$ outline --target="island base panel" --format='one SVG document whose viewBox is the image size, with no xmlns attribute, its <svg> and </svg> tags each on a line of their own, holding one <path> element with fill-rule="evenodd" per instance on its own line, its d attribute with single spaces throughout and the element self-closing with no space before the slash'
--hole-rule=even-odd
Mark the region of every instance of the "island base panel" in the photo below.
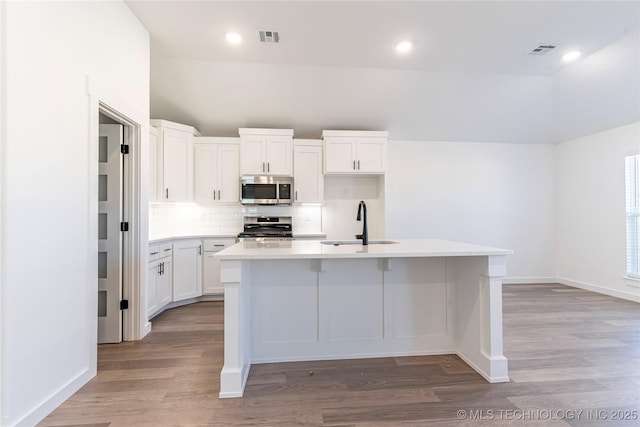
<svg viewBox="0 0 640 427">
<path fill-rule="evenodd" d="M 470 256 L 472 257 L 374 258 L 360 259 L 222 260 L 222 276 L 225 287 L 225 367 L 221 374 L 221 397 L 241 397 L 251 363 L 444 354 L 457 354 L 490 382 L 508 381 L 507 361 L 502 354 L 501 278 L 504 274 L 504 256 Z"/>
</svg>

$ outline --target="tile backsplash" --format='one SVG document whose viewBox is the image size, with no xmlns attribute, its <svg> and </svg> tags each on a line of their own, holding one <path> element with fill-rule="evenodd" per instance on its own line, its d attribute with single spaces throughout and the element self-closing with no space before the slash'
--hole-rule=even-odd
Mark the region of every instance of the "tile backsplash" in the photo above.
<svg viewBox="0 0 640 427">
<path fill-rule="evenodd" d="M 286 216 L 292 216 L 294 234 L 315 233 L 322 233 L 322 206 L 253 206 L 231 205 L 200 205 L 193 203 L 151 203 L 149 207 L 149 235 L 151 240 L 168 236 L 223 235 L 235 235 L 242 231 L 244 216 L 259 215 Z"/>
</svg>

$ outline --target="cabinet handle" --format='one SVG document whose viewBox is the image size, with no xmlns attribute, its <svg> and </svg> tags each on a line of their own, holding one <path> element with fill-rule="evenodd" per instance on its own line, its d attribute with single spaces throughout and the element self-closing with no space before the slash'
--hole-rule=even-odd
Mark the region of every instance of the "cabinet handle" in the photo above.
<svg viewBox="0 0 640 427">
<path fill-rule="evenodd" d="M 353 164 L 353 170 L 356 170 L 356 162 L 354 159 Z"/>
<path fill-rule="evenodd" d="M 265 172 L 265 164 L 263 161 L 262 166 L 262 172 Z"/>
<path fill-rule="evenodd" d="M 166 199 L 169 199 L 169 193 L 168 189 L 169 188 L 165 189 Z"/>
<path fill-rule="evenodd" d="M 221 200 L 221 193 L 219 189 L 218 192 L 218 200 Z"/>
<path fill-rule="evenodd" d="M 157 274 L 160 275 L 161 275 L 161 267 L 162 263 L 159 263 L 157 267 Z"/>
<path fill-rule="evenodd" d="M 155 255 L 159 253 L 160 252 L 155 251 L 157 252 L 151 252 L 150 255 Z"/>
<path fill-rule="evenodd" d="M 201 255 L 202 253 L 201 248 L 202 250 L 202 246 L 200 245 L 199 244 L 198 251 L 198 255 Z"/>
<path fill-rule="evenodd" d="M 360 170 L 360 160 L 358 160 L 357 163 L 357 169 Z"/>
<path fill-rule="evenodd" d="M 217 191 L 213 190 L 213 200 L 216 200 L 216 192 Z"/>
<path fill-rule="evenodd" d="M 165 252 L 173 250 L 170 248 L 166 248 L 168 249 L 164 249 Z"/>
<path fill-rule="evenodd" d="M 267 162 L 267 172 L 270 172 L 270 164 L 271 163 Z"/>
<path fill-rule="evenodd" d="M 298 193 L 296 189 L 295 194 L 295 199 L 297 202 L 298 198 Z"/>
<path fill-rule="evenodd" d="M 222 244 L 214 244 L 214 247 L 223 247 L 226 245 Z"/>
</svg>

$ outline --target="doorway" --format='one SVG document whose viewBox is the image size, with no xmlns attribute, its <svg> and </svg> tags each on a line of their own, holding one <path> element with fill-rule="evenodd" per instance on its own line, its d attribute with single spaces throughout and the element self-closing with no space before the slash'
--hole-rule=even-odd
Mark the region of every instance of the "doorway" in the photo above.
<svg viewBox="0 0 640 427">
<path fill-rule="evenodd" d="M 90 105 L 89 118 L 89 165 L 87 178 L 90 182 L 89 217 L 89 245 L 91 249 L 87 259 L 91 284 L 87 294 L 88 303 L 92 310 L 88 313 L 93 337 L 90 352 L 93 372 L 97 372 L 98 314 L 98 287 L 99 275 L 98 260 L 100 227 L 99 222 L 99 144 L 101 124 L 122 124 L 123 145 L 128 145 L 128 154 L 124 154 L 122 166 L 122 189 L 121 222 L 128 224 L 128 231 L 120 231 L 120 242 L 122 278 L 119 304 L 115 304 L 121 314 L 115 318 L 121 323 L 121 328 L 115 327 L 121 341 L 133 341 L 141 339 L 151 331 L 151 325 L 146 315 L 146 264 L 148 248 L 148 195 L 147 188 L 148 136 L 149 132 L 148 111 L 140 109 L 130 103 L 109 85 L 98 79 L 88 75 L 87 90 Z"/>
</svg>

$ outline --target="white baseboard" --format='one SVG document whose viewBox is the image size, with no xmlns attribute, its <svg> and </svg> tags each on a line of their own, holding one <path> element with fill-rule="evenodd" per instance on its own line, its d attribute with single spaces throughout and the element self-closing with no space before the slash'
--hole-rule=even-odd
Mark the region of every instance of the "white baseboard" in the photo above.
<svg viewBox="0 0 640 427">
<path fill-rule="evenodd" d="M 557 283 L 557 277 L 547 277 L 539 276 L 525 277 L 521 276 L 519 277 L 507 277 L 503 278 L 502 283 L 505 284 L 529 284 L 550 283 Z"/>
<path fill-rule="evenodd" d="M 568 279 L 558 277 L 560 278 L 556 278 L 556 282 L 565 285 L 598 293 L 640 303 L 640 295 L 609 288 L 604 287 L 593 284 Z"/>
<path fill-rule="evenodd" d="M 42 402 L 30 412 L 17 421 L 12 425 L 19 426 L 34 426 L 42 420 L 93 378 L 96 376 L 96 372 L 91 369 L 88 369 L 81 373 L 62 387 L 48 398 Z"/>
</svg>

